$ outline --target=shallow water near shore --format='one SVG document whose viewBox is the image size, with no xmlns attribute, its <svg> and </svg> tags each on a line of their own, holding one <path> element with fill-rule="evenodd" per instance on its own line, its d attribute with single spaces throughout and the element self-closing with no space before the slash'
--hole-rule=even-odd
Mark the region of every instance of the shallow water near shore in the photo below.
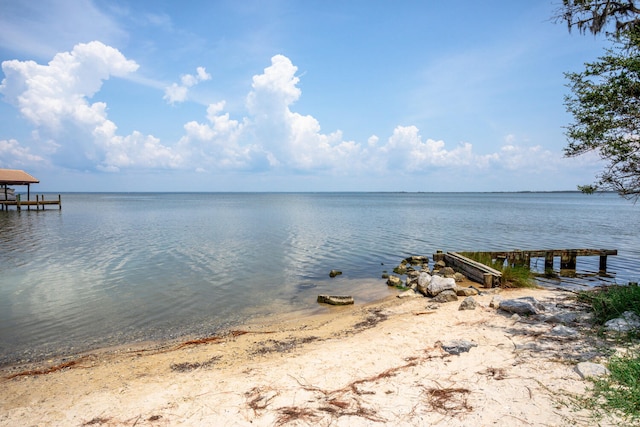
<svg viewBox="0 0 640 427">
<path fill-rule="evenodd" d="M 49 357 L 137 341 L 172 339 L 187 335 L 210 335 L 248 320 L 277 312 L 312 312 L 325 309 L 315 303 L 318 293 L 352 294 L 358 303 L 373 301 L 394 293 L 379 276 L 408 255 L 430 255 L 436 251 L 589 248 L 618 249 L 618 256 L 609 256 L 607 276 L 597 275 L 599 257 L 578 258 L 577 277 L 545 281 L 549 285 L 578 288 L 640 280 L 640 208 L 614 194 L 588 196 L 578 193 L 147 193 L 84 194 L 62 194 L 63 210 L 0 212 L 0 365 Z M 344 273 L 330 280 L 328 274 L 332 268 Z M 544 268 L 544 260 L 533 260 L 535 269 Z"/>
</svg>

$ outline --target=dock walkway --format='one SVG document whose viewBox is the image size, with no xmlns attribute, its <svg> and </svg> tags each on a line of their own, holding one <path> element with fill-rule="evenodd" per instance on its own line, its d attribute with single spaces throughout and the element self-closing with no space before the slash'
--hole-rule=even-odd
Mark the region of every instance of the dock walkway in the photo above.
<svg viewBox="0 0 640 427">
<path fill-rule="evenodd" d="M 0 200 L 0 206 L 3 208 L 0 210 L 8 210 L 10 206 L 15 206 L 19 211 L 25 206 L 29 211 L 31 208 L 31 206 L 35 206 L 37 210 L 44 210 L 47 205 L 57 205 L 60 210 L 62 209 L 61 199 L 61 195 L 58 195 L 58 198 L 53 200 L 45 200 L 44 195 L 36 195 L 36 200 L 30 200 L 24 201 L 20 200 L 20 196 L 18 195 L 15 200 Z"/>
</svg>

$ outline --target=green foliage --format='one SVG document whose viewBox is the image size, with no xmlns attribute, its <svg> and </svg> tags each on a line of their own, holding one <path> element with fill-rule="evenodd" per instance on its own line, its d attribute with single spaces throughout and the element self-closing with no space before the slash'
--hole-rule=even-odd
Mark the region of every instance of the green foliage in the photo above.
<svg viewBox="0 0 640 427">
<path fill-rule="evenodd" d="M 585 71 L 578 73 L 566 73 L 572 94 L 565 97 L 565 105 L 574 120 L 565 130 L 569 142 L 564 155 L 571 157 L 594 151 L 609 163 L 597 178 L 595 185 L 581 187 L 582 191 L 592 192 L 597 189 L 617 191 L 622 196 L 637 199 L 640 195 L 640 27 L 621 33 L 620 39 L 614 39 L 616 49 L 608 49 L 606 54 L 597 61 L 585 64 Z"/>
<path fill-rule="evenodd" d="M 594 386 L 589 396 L 582 400 L 583 404 L 597 414 L 609 414 L 615 412 L 620 415 L 631 425 L 637 425 L 640 420 L 640 355 L 636 352 L 630 352 L 625 355 L 612 357 L 607 365 L 611 375 L 602 378 L 592 379 Z"/>
<path fill-rule="evenodd" d="M 591 291 L 583 291 L 578 293 L 578 300 L 590 304 L 593 310 L 595 323 L 601 325 L 610 320 L 618 317 L 626 311 L 633 311 L 640 316 L 640 286 L 636 283 L 631 283 L 625 286 L 615 285 Z"/>
<path fill-rule="evenodd" d="M 629 351 L 626 355 L 612 357 L 607 364 L 611 376 L 594 379 L 594 387 L 590 396 L 582 401 L 586 406 L 598 413 L 608 413 L 616 411 L 624 417 L 629 422 L 640 422 L 640 353 L 636 351 Z M 631 283 L 626 286 L 611 286 L 591 291 L 583 291 L 578 294 L 578 299 L 591 305 L 594 312 L 594 321 L 600 325 L 611 319 L 616 318 L 626 311 L 632 311 L 640 315 L 640 286 L 636 283 Z M 628 339 L 634 338 L 633 333 Z"/>
</svg>

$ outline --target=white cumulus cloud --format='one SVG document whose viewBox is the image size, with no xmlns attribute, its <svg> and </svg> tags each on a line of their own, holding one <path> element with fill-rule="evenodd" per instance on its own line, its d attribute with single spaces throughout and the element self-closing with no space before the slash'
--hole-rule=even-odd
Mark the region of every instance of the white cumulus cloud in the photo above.
<svg viewBox="0 0 640 427">
<path fill-rule="evenodd" d="M 516 135 L 508 135 L 504 141 L 496 141 L 496 152 L 484 154 L 476 153 L 471 142 L 461 142 L 450 148 L 444 141 L 423 137 L 418 126 L 397 126 L 386 139 L 373 135 L 363 142 L 348 140 L 340 129 L 324 133 L 319 122 L 314 116 L 297 113 L 293 107 L 302 95 L 297 67 L 285 55 L 275 55 L 262 73 L 253 75 L 251 89 L 245 99 L 246 114 L 232 119 L 224 100 L 209 104 L 201 121 L 192 120 L 182 125 L 183 135 L 176 141 L 168 141 L 134 130 L 127 135 L 120 134 L 116 123 L 108 118 L 107 103 L 89 101 L 102 87 L 103 82 L 112 77 L 130 77 L 138 68 L 137 62 L 126 58 L 119 50 L 97 42 L 76 45 L 71 52 L 58 53 L 47 65 L 41 65 L 31 61 L 6 61 L 1 64 L 5 75 L 0 88 L 5 100 L 15 106 L 26 120 L 35 126 L 31 145 L 12 139 L 0 140 L 0 159 L 17 165 L 40 162 L 82 170 L 118 171 L 124 169 L 176 169 L 215 173 L 226 171 L 274 171 L 278 174 L 293 173 L 360 176 L 398 174 L 428 174 L 437 169 L 468 172 L 475 169 L 516 171 L 525 168 L 529 171 L 541 171 L 559 164 L 560 155 L 541 148 L 518 145 Z M 194 73 L 181 75 L 180 82 L 165 88 L 164 99 L 170 103 L 181 102 L 187 99 L 190 88 L 211 78 L 204 67 L 198 67 Z"/>
<path fill-rule="evenodd" d="M 178 159 L 168 148 L 163 146 L 153 136 L 142 137 L 137 133 L 127 136 L 116 135 L 117 125 L 107 118 L 107 105 L 103 102 L 90 103 L 89 99 L 101 89 L 103 82 L 111 77 L 124 77 L 138 69 L 138 65 L 116 49 L 97 41 L 76 45 L 71 52 L 58 53 L 46 66 L 30 61 L 3 61 L 2 68 L 5 76 L 0 87 L 6 101 L 16 106 L 24 117 L 38 128 L 39 133 L 49 134 L 53 140 L 48 142 L 48 148 L 55 147 L 54 157 L 62 166 L 82 168 L 92 166 L 107 170 L 116 170 L 120 167 L 139 165 L 151 167 L 169 167 L 177 163 Z"/>
<path fill-rule="evenodd" d="M 181 76 L 181 84 L 173 83 L 169 86 L 165 88 L 165 94 L 163 98 L 170 104 L 173 104 L 186 101 L 189 89 L 203 81 L 211 80 L 211 76 L 204 67 L 197 67 L 195 75 L 187 74 Z"/>
</svg>

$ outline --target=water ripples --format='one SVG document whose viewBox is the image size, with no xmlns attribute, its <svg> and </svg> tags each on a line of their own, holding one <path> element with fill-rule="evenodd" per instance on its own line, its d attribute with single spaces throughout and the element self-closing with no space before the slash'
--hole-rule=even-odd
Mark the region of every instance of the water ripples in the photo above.
<svg viewBox="0 0 640 427">
<path fill-rule="evenodd" d="M 121 342 L 215 331 L 225 325 L 276 310 L 298 310 L 314 306 L 318 292 L 352 293 L 360 302 L 390 293 L 380 276 L 409 254 L 430 255 L 437 250 L 497 250 L 581 247 L 619 249 L 618 257 L 609 257 L 610 278 L 590 274 L 598 260 L 579 261 L 580 276 L 552 285 L 583 286 L 587 284 L 624 282 L 639 279 L 640 237 L 638 208 L 612 195 L 591 198 L 578 194 L 415 194 L 338 193 L 334 194 L 68 194 L 63 211 L 1 212 L 0 221 L 0 363 Z M 331 269 L 343 270 L 343 275 L 331 280 L 327 275 Z"/>
</svg>

